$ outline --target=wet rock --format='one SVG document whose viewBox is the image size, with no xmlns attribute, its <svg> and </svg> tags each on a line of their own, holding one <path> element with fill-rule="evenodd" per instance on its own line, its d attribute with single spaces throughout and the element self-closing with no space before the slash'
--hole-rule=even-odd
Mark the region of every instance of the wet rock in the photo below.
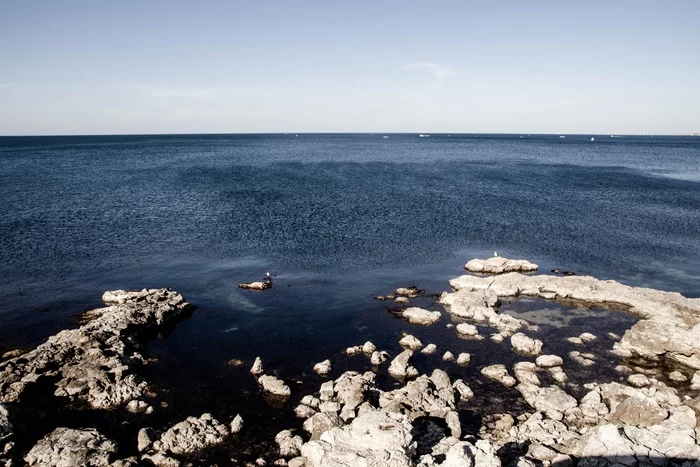
<svg viewBox="0 0 700 467">
<path fill-rule="evenodd" d="M 421 341 L 414 336 L 410 335 L 411 334 L 407 334 L 400 339 L 399 344 L 403 347 L 412 350 L 416 350 L 420 349 L 423 345 Z"/>
<path fill-rule="evenodd" d="M 547 368 L 562 366 L 563 364 L 563 359 L 556 355 L 542 355 L 537 358 L 535 363 L 538 367 Z"/>
<path fill-rule="evenodd" d="M 442 357 L 444 361 L 454 361 L 455 359 L 455 357 L 453 353 L 449 351 L 446 351 L 443 355 L 443 357 Z"/>
<path fill-rule="evenodd" d="M 260 357 L 256 357 L 256 358 L 254 362 L 250 371 L 251 374 L 255 375 L 259 375 L 263 373 L 264 372 L 262 359 Z"/>
<path fill-rule="evenodd" d="M 511 272 L 532 272 L 537 271 L 538 266 L 535 264 L 525 260 L 513 260 L 502 257 L 493 257 L 485 260 L 479 259 L 472 259 L 463 267 L 469 272 L 489 274 L 501 274 Z"/>
<path fill-rule="evenodd" d="M 576 345 L 582 345 L 584 344 L 583 340 L 579 337 L 570 337 L 566 339 L 569 343 Z"/>
<path fill-rule="evenodd" d="M 331 361 L 328 359 L 324 361 L 316 364 L 313 368 L 316 373 L 320 375 L 327 375 L 331 370 Z"/>
<path fill-rule="evenodd" d="M 539 340 L 531 338 L 522 333 L 517 333 L 511 337 L 511 345 L 514 351 L 520 354 L 530 356 L 535 356 L 540 355 L 542 348 L 543 343 Z"/>
<path fill-rule="evenodd" d="M 349 356 L 355 355 L 362 352 L 362 346 L 351 346 L 353 347 L 348 347 L 346 350 L 346 354 Z"/>
<path fill-rule="evenodd" d="M 364 343 L 362 347 L 362 351 L 365 355 L 370 356 L 371 356 L 373 352 L 377 350 L 376 346 L 372 343 L 372 342 L 368 341 Z"/>
<path fill-rule="evenodd" d="M 469 324 L 465 323 L 461 323 L 456 326 L 456 329 L 459 334 L 472 337 L 478 335 L 478 329 L 476 326 Z"/>
<path fill-rule="evenodd" d="M 598 306 L 608 303 L 625 308 L 628 312 L 642 318 L 625 333 L 622 340 L 614 346 L 620 352 L 650 359 L 665 358 L 700 370 L 700 299 L 689 299 L 677 293 L 627 286 L 614 281 L 602 281 L 591 277 L 581 276 L 560 277 L 556 276 L 528 276 L 516 273 L 509 273 L 485 278 L 466 275 L 451 280 L 450 285 L 460 293 L 477 293 L 489 289 L 499 297 L 533 296 L 541 297 L 552 294 L 557 298 L 570 300 L 583 304 Z"/>
<path fill-rule="evenodd" d="M 411 287 L 403 288 L 398 288 L 394 293 L 395 295 L 404 296 L 410 298 L 414 298 L 418 296 L 422 291 L 417 288 L 418 287 L 412 286 Z"/>
<path fill-rule="evenodd" d="M 309 433 L 311 439 L 314 440 L 320 439 L 321 435 L 332 428 L 342 426 L 342 421 L 337 414 L 320 412 L 315 414 L 304 422 L 303 427 L 305 431 Z"/>
<path fill-rule="evenodd" d="M 421 350 L 422 355 L 423 354 L 429 355 L 432 354 L 437 350 L 437 346 L 435 344 L 431 343 L 427 345 Z"/>
<path fill-rule="evenodd" d="M 418 376 L 418 372 L 410 363 L 413 353 L 411 350 L 405 350 L 395 358 L 391 363 L 389 369 L 389 374 L 393 377 L 399 379 L 410 378 Z"/>
<path fill-rule="evenodd" d="M 460 379 L 454 381 L 453 385 L 453 389 L 459 394 L 460 400 L 466 402 L 473 398 L 474 394 L 472 390 L 465 382 Z"/>
<path fill-rule="evenodd" d="M 271 284 L 270 284 L 266 282 L 259 281 L 255 281 L 255 282 L 246 283 L 242 283 L 238 284 L 238 287 L 243 289 L 260 290 L 264 290 L 271 287 Z"/>
<path fill-rule="evenodd" d="M 363 414 L 354 419 L 352 423 L 342 428 L 334 428 L 324 432 L 320 437 L 303 445 L 301 451 L 309 466 L 325 466 L 408 467 L 413 465 L 412 459 L 415 449 L 411 434 L 412 426 L 408 418 L 404 415 L 379 411 L 371 411 Z"/>
<path fill-rule="evenodd" d="M 103 294 L 103 301 L 110 306 L 89 311 L 82 316 L 84 324 L 77 329 L 61 331 L 33 350 L 21 356 L 0 363 L 0 402 L 15 402 L 19 400 L 27 385 L 45 377 L 57 377 L 55 395 L 73 401 L 84 402 L 96 409 L 113 409 L 144 395 L 148 388 L 148 383 L 134 371 L 137 367 L 146 363 L 139 352 L 137 336 L 146 329 L 155 329 L 175 321 L 192 309 L 180 294 L 166 289 L 152 289 L 139 292 L 114 291 Z"/>
<path fill-rule="evenodd" d="M 3 353 L 2 358 L 5 359 L 15 358 L 20 356 L 24 354 L 25 352 L 26 351 L 20 349 L 17 349 L 9 351 Z"/>
<path fill-rule="evenodd" d="M 165 432 L 160 439 L 160 443 L 156 450 L 164 454 L 186 455 L 194 453 L 208 447 L 220 444 L 229 436 L 229 432 L 225 425 L 221 424 L 209 414 L 206 413 L 199 417 L 189 417 L 183 421 L 176 424 Z"/>
<path fill-rule="evenodd" d="M 147 451 L 152 446 L 154 438 L 154 431 L 150 428 L 143 428 L 139 430 L 137 437 L 137 448 L 139 452 Z"/>
<path fill-rule="evenodd" d="M 243 429 L 244 421 L 241 415 L 237 414 L 234 418 L 230 424 L 230 430 L 231 434 L 237 434 Z"/>
<path fill-rule="evenodd" d="M 500 333 L 495 333 L 497 334 L 492 334 L 490 337 L 491 340 L 496 343 L 501 343 L 505 340 L 505 336 L 504 335 Z"/>
<path fill-rule="evenodd" d="M 481 370 L 481 374 L 491 379 L 499 382 L 507 387 L 511 387 L 515 386 L 517 382 L 513 377 L 509 375 L 508 371 L 504 365 L 500 364 L 496 364 L 485 367 Z"/>
<path fill-rule="evenodd" d="M 132 413 L 142 413 L 147 412 L 149 406 L 146 402 L 138 400 L 132 400 L 126 405 L 126 410 Z"/>
<path fill-rule="evenodd" d="M 262 387 L 264 391 L 272 395 L 280 397 L 288 397 L 291 395 L 291 391 L 289 387 L 281 380 L 274 376 L 270 375 L 262 375 L 258 380 L 258 382 Z"/>
<path fill-rule="evenodd" d="M 284 430 L 275 435 L 275 441 L 279 448 L 279 454 L 283 457 L 297 457 L 300 453 L 301 448 L 303 444 L 303 439 L 299 436 L 294 436 L 290 430 Z"/>
<path fill-rule="evenodd" d="M 235 358 L 230 360 L 226 363 L 230 366 L 235 367 L 240 367 L 244 365 L 245 365 L 245 361 L 242 359 Z"/>
<path fill-rule="evenodd" d="M 374 351 L 371 357 L 371 364 L 374 366 L 378 366 L 387 361 L 390 357 L 389 353 L 385 351 Z"/>
<path fill-rule="evenodd" d="M 585 343 L 589 343 L 597 339 L 597 337 L 591 333 L 585 332 L 579 335 L 580 340 Z"/>
<path fill-rule="evenodd" d="M 409 303 L 409 299 L 406 297 L 398 297 L 395 299 L 395 303 L 398 304 L 407 304 Z"/>
<path fill-rule="evenodd" d="M 69 467 L 82 465 L 97 466 L 109 466 L 111 458 L 117 449 L 116 443 L 104 437 L 96 429 L 83 429 L 57 428 L 34 445 L 24 459 L 29 466 L 48 466 Z"/>
<path fill-rule="evenodd" d="M 438 311 L 431 311 L 415 307 L 409 307 L 402 312 L 401 315 L 404 319 L 407 319 L 410 323 L 420 325 L 429 325 L 433 324 L 439 320 L 442 314 Z"/>
<path fill-rule="evenodd" d="M 469 364 L 471 360 L 471 355 L 468 353 L 460 353 L 457 358 L 456 362 L 460 365 L 465 366 Z"/>
<path fill-rule="evenodd" d="M 669 414 L 667 410 L 661 407 L 655 399 L 646 396 L 639 391 L 632 396 L 627 398 L 618 404 L 611 415 L 611 418 L 627 424 L 645 427 L 658 424 L 667 418 Z"/>
</svg>

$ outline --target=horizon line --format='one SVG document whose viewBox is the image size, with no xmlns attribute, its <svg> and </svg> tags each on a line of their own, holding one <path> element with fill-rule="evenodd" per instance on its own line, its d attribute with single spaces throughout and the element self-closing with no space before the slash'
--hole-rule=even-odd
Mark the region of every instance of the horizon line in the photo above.
<svg viewBox="0 0 700 467">
<path fill-rule="evenodd" d="M 425 132 L 410 131 L 404 132 L 399 131 L 385 132 L 378 131 L 318 132 L 297 132 L 293 131 L 281 132 L 235 132 L 175 133 L 88 133 L 80 134 L 76 133 L 54 134 L 0 134 L 0 138 L 35 137 L 59 137 L 112 136 L 181 136 L 236 135 L 240 136 L 247 135 L 349 135 L 365 134 L 372 135 L 409 135 L 413 134 L 436 135 L 488 135 L 547 136 L 551 135 L 560 136 L 696 136 L 700 136 L 700 132 L 684 133 L 620 133 L 610 132 L 600 133 L 558 132 L 544 133 L 522 132 Z"/>
</svg>

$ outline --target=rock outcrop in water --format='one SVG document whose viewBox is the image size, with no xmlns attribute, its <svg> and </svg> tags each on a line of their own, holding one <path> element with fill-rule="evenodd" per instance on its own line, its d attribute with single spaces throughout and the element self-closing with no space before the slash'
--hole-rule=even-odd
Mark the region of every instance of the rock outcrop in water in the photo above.
<svg viewBox="0 0 700 467">
<path fill-rule="evenodd" d="M 700 467 L 700 373 L 688 370 L 700 357 L 698 340 L 675 341 L 684 338 L 695 338 L 700 329 L 700 301 L 665 292 L 634 288 L 586 277 L 531 276 L 509 273 L 490 277 L 463 276 L 450 281 L 456 292 L 441 295 L 440 301 L 454 318 L 479 324 L 458 324 L 456 331 L 472 340 L 488 327 L 496 328 L 494 343 L 508 338 L 520 361 L 506 361 L 513 353 L 491 355 L 487 364 L 455 347 L 461 367 L 443 362 L 438 354 L 430 360 L 465 372 L 465 365 L 475 366 L 477 380 L 453 378 L 439 367 L 421 374 L 422 360 L 435 352 L 435 345 L 413 362 L 414 352 L 423 345 L 416 337 L 406 333 L 400 344 L 409 348 L 398 354 L 388 367 L 380 367 L 390 356 L 370 342 L 349 348 L 347 355 L 363 353 L 370 358 L 360 360 L 373 371 L 347 371 L 336 379 L 323 382 L 317 393 L 304 396 L 294 410 L 299 427 L 276 427 L 274 442 L 279 457 L 274 465 L 309 467 L 391 466 L 396 467 L 524 467 L 547 466 L 621 467 L 661 466 Z M 190 307 L 179 294 L 162 289 L 137 292 L 106 292 L 103 298 L 108 307 L 86 313 L 83 327 L 57 334 L 33 351 L 0 364 L 0 466 L 15 465 L 19 458 L 31 465 L 109 465 L 113 467 L 143 465 L 170 466 L 207 464 L 206 453 L 237 442 L 243 423 L 239 414 L 229 427 L 207 413 L 198 417 L 191 416 L 167 428 L 142 428 L 126 448 L 95 429 L 60 426 L 43 432 L 22 450 L 14 446 L 23 421 L 20 411 L 27 389 L 45 380 L 53 387 L 51 397 L 76 403 L 87 410 L 113 410 L 122 406 L 140 416 L 149 383 L 137 371 L 144 362 L 138 341 L 145 331 L 155 330 L 180 318 Z M 617 355 L 643 357 L 650 365 L 663 359 L 686 366 L 678 370 L 665 369 L 668 385 L 655 376 L 659 373 L 630 362 L 617 381 L 601 383 L 589 369 L 588 380 L 569 383 L 566 375 L 606 361 L 597 345 L 604 336 L 585 332 L 576 337 L 577 350 L 568 352 L 568 360 L 552 354 L 540 355 L 548 343 L 524 334 L 538 330 L 536 326 L 498 311 L 499 300 L 522 296 L 621 308 L 642 318 L 616 345 Z M 264 375 L 257 379 L 267 400 L 273 394 L 286 400 L 292 390 L 275 376 Z M 502 412 L 484 412 L 476 429 L 464 420 L 469 413 L 483 409 L 485 401 L 508 397 Z M 417 308 L 406 317 L 417 330 L 440 319 L 435 313 Z M 321 362 L 315 370 L 326 376 L 331 362 Z M 120 453 L 127 450 L 142 457 L 121 458 Z M 263 372 L 261 359 L 256 359 L 254 374 Z M 375 376 L 384 370 L 399 381 Z M 456 360 L 451 351 L 445 361 Z"/>
<path fill-rule="evenodd" d="M 63 331 L 53 336 L 34 350 L 0 364 L 0 402 L 15 402 L 19 400 L 27 386 L 45 377 L 57 377 L 55 396 L 72 401 L 85 403 L 96 409 L 113 409 L 142 396 L 149 385 L 134 369 L 145 362 L 139 351 L 138 336 L 145 331 L 156 329 L 172 323 L 190 310 L 190 306 L 180 294 L 166 289 L 153 289 L 136 292 L 114 291 L 105 293 L 102 298 L 108 306 L 86 312 L 83 316 L 84 324 L 77 329 Z"/>
<path fill-rule="evenodd" d="M 560 299 L 598 306 L 624 307 L 626 311 L 643 318 L 625 333 L 617 349 L 621 353 L 654 360 L 665 358 L 700 370 L 700 299 L 688 299 L 677 293 L 627 286 L 611 280 L 604 281 L 584 276 L 533 276 L 514 273 L 509 273 L 500 276 L 480 277 L 465 275 L 451 280 L 450 284 L 457 292 L 443 297 L 442 301 L 449 305 L 452 313 L 472 316 L 477 320 L 482 314 L 490 320 L 498 321 L 483 304 L 487 297 L 495 296 L 499 298 L 526 296 L 548 299 Z"/>
<path fill-rule="evenodd" d="M 471 259 L 464 267 L 467 271 L 475 273 L 492 274 L 501 274 L 511 272 L 534 272 L 538 270 L 538 266 L 526 260 L 513 260 L 502 257 L 495 256 L 486 260 L 478 259 Z"/>
</svg>

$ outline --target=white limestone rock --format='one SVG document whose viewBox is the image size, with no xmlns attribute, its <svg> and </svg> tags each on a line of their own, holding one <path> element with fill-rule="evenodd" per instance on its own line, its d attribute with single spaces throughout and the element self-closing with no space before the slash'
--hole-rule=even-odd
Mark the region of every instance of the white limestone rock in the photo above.
<svg viewBox="0 0 700 467">
<path fill-rule="evenodd" d="M 272 375 L 262 375 L 258 380 L 258 382 L 262 387 L 265 392 L 278 397 L 288 397 L 291 395 L 291 391 L 289 387 L 283 381 Z"/>
<path fill-rule="evenodd" d="M 313 368 L 316 373 L 322 376 L 327 374 L 330 373 L 331 369 L 331 361 L 328 359 L 322 362 L 315 364 Z"/>
<path fill-rule="evenodd" d="M 81 429 L 57 428 L 45 436 L 33 446 L 24 459 L 29 466 L 48 466 L 67 467 L 83 465 L 98 466 L 109 466 L 112 457 L 117 450 L 116 443 L 106 438 L 94 429 Z"/>
<path fill-rule="evenodd" d="M 526 260 L 513 260 L 502 257 L 493 257 L 485 260 L 479 259 L 471 259 L 464 267 L 467 271 L 475 273 L 492 274 L 501 274 L 511 272 L 533 272 L 539 270 L 537 265 Z"/>
<path fill-rule="evenodd" d="M 402 317 L 410 322 L 410 323 L 420 325 L 430 325 L 440 320 L 441 314 L 439 311 L 431 311 L 416 307 L 409 307 L 404 310 L 401 314 Z"/>
<path fill-rule="evenodd" d="M 531 338 L 522 333 L 517 333 L 511 337 L 511 346 L 516 353 L 528 356 L 537 356 L 541 354 L 542 346 L 543 344 L 541 340 Z"/>
</svg>

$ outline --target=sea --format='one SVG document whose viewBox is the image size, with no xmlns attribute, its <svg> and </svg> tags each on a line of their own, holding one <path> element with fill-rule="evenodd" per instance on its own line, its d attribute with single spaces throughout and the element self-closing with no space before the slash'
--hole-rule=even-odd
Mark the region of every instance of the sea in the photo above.
<svg viewBox="0 0 700 467">
<path fill-rule="evenodd" d="M 318 382 L 310 367 L 323 359 L 341 360 L 346 347 L 368 341 L 394 348 L 402 331 L 416 331 L 392 313 L 391 304 L 372 298 L 412 284 L 425 291 L 419 303 L 436 310 L 436 296 L 449 289 L 448 280 L 462 274 L 467 260 L 498 255 L 537 262 L 543 274 L 555 269 L 700 297 L 700 136 L 666 136 L 490 134 L 293 134 L 0 137 L 0 350 L 34 347 L 60 330 L 77 326 L 80 313 L 100 306 L 104 290 L 171 287 L 197 307 L 189 318 L 150 342 L 146 353 L 152 360 L 151 375 L 170 396 L 170 419 L 202 409 L 229 416 L 236 410 L 258 412 L 254 403 L 255 385 L 241 382 L 248 370 L 232 368 L 227 361 L 262 356 L 267 369 L 302 386 Z M 592 310 L 557 310 L 554 304 L 521 310 L 557 333 L 562 320 L 578 329 L 630 327 L 629 316 Z M 273 276 L 274 288 L 261 292 L 239 289 L 238 283 L 261 280 L 267 271 Z M 456 343 L 426 329 L 422 337 L 457 347 Z"/>
</svg>

